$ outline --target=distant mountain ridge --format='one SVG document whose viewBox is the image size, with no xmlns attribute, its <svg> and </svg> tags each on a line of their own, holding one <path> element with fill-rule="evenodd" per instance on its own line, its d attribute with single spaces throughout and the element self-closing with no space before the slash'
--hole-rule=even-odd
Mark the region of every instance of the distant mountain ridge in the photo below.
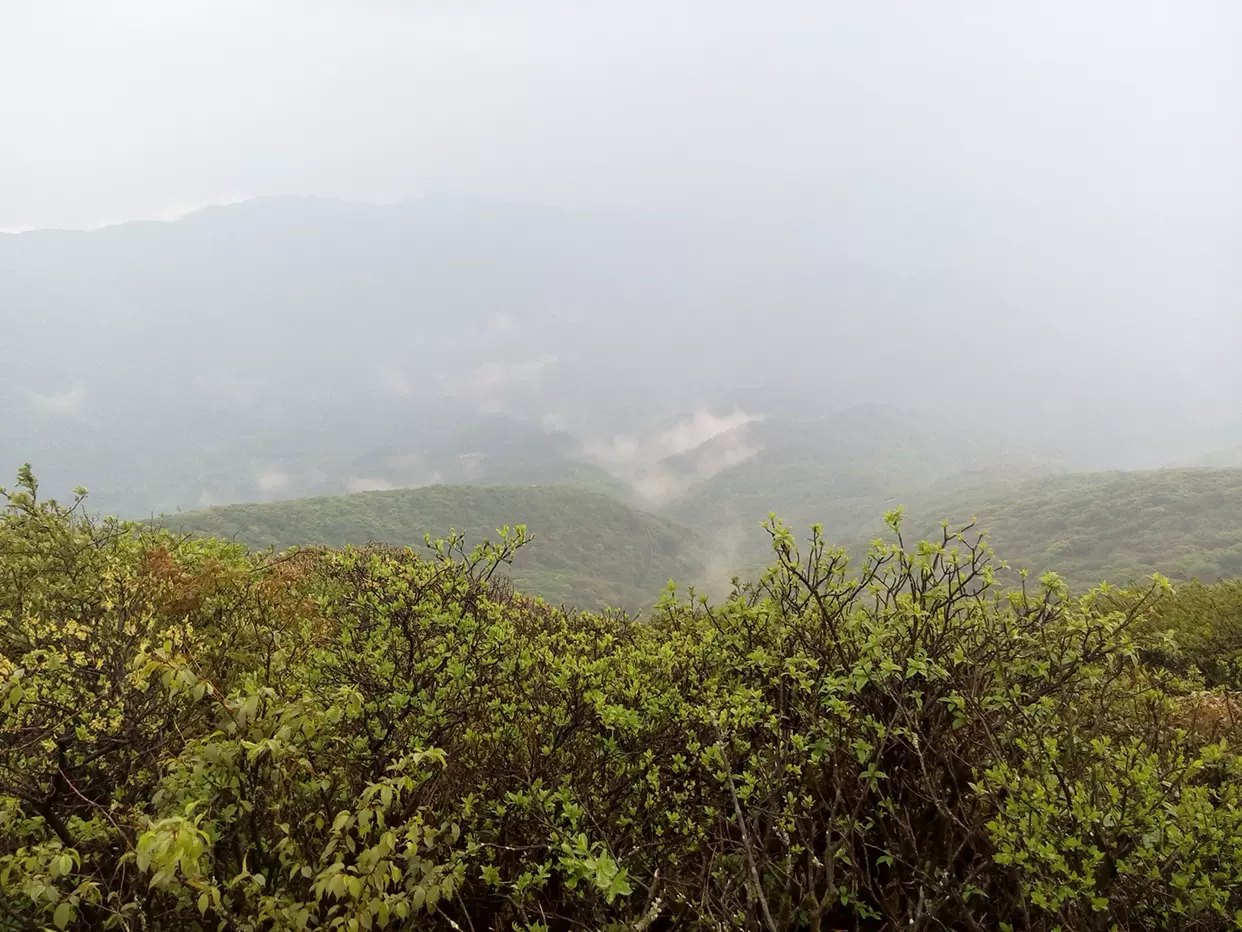
<svg viewBox="0 0 1242 932">
<path fill-rule="evenodd" d="M 0 236 L 0 331 L 11 350 L 0 368 L 0 461 L 33 463 L 49 490 L 87 485 L 95 508 L 131 516 L 242 501 L 446 482 L 582 482 L 624 494 L 584 460 L 619 478 L 640 501 L 723 528 L 753 525 L 771 507 L 793 516 L 826 515 L 843 530 L 857 525 L 861 510 L 832 508 L 836 498 L 872 482 L 881 501 L 908 487 L 913 465 L 927 473 L 915 485 L 1054 445 L 1076 470 L 1161 462 L 1240 440 L 1225 388 L 1190 402 L 1207 375 L 1172 392 L 1134 375 L 1133 356 L 1107 381 L 1112 398 L 1079 390 L 1097 375 L 1034 351 L 1038 337 L 1022 321 L 1041 320 L 1050 333 L 1091 343 L 1082 282 L 1035 296 L 1011 293 L 1003 312 L 995 302 L 1003 277 L 995 268 L 886 250 L 864 259 L 851 247 L 862 213 L 847 222 L 827 204 L 806 203 L 791 213 L 742 215 L 567 209 L 436 196 L 383 206 L 282 196 L 205 209 L 171 222 L 129 223 L 87 232 L 38 231 Z M 656 441 L 703 416 L 725 418 L 768 416 L 696 446 L 672 445 L 625 462 L 563 454 L 564 440 L 616 453 L 615 438 Z M 502 415 L 531 437 L 517 456 L 478 448 L 443 450 L 444 437 L 490 431 Z M 776 500 L 746 502 L 747 484 L 762 497 L 770 481 Z"/>
<path fill-rule="evenodd" d="M 757 559 L 765 556 L 766 538 L 758 528 L 772 512 L 800 531 L 812 523 L 822 523 L 829 537 L 842 541 L 851 539 L 897 502 L 921 495 L 924 489 L 1002 483 L 1064 471 L 1070 467 L 1053 455 L 1016 447 L 1003 438 L 977 431 L 966 431 L 929 422 L 925 417 L 891 406 L 873 404 L 853 407 L 809 421 L 772 418 L 740 427 L 733 443 L 753 451 L 749 456 L 714 473 L 659 510 L 665 515 L 709 535 L 722 535 L 739 542 L 743 556 Z"/>
</svg>

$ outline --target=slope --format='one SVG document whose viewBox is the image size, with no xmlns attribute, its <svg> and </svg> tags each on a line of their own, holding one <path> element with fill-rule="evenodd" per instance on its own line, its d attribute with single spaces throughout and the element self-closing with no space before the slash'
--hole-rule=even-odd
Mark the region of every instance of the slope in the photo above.
<svg viewBox="0 0 1242 932">
<path fill-rule="evenodd" d="M 168 527 L 197 535 L 235 539 L 257 548 L 320 544 L 337 545 L 378 542 L 422 548 L 424 533 L 443 538 L 453 529 L 466 535 L 467 543 L 496 538 L 496 528 L 525 524 L 534 541 L 519 553 L 510 574 L 517 588 L 581 608 L 617 607 L 635 611 L 652 605 L 669 579 L 686 580 L 697 573 L 698 542 L 690 531 L 668 521 L 631 508 L 606 495 L 565 486 L 440 486 L 219 507 L 164 518 Z"/>
<path fill-rule="evenodd" d="M 1036 576 L 1051 569 L 1065 576 L 1073 587 L 1080 588 L 1107 581 L 1121 586 L 1158 572 L 1177 580 L 1196 578 L 1206 581 L 1242 576 L 1242 469 L 1184 469 L 1076 474 L 1030 480 L 1005 488 L 933 491 L 907 508 L 909 534 L 923 537 L 936 534 L 938 519 L 958 526 L 976 518 L 1001 559 Z M 876 536 L 883 535 L 877 522 L 873 526 Z"/>
<path fill-rule="evenodd" d="M 939 482 L 972 488 L 980 482 L 1006 482 L 1065 470 L 1058 458 L 1024 449 L 1002 435 L 977 431 L 968 433 L 929 423 L 924 417 L 892 407 L 872 404 L 854 407 L 825 418 L 799 422 L 775 419 L 744 426 L 745 441 L 755 452 L 745 460 L 715 473 L 663 508 L 661 512 L 715 540 L 723 537 L 738 541 L 738 556 L 745 565 L 766 560 L 768 540 L 758 528 L 772 512 L 800 532 L 813 522 L 822 524 L 831 540 L 845 541 L 865 532 L 885 510 L 904 500 L 924 500 L 922 490 Z"/>
</svg>

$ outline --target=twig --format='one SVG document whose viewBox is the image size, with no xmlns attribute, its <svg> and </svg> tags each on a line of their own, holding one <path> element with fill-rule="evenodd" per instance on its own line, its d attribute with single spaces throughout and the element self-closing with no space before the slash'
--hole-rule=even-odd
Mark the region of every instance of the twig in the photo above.
<svg viewBox="0 0 1242 932">
<path fill-rule="evenodd" d="M 737 794 L 731 768 L 728 763 L 721 730 L 716 723 L 717 740 L 716 745 L 720 752 L 726 775 L 735 815 L 742 839 L 754 895 L 758 902 L 766 925 L 770 932 L 779 932 L 771 914 L 766 898 L 763 893 L 759 875 L 752 851 L 750 836 Z"/>
</svg>

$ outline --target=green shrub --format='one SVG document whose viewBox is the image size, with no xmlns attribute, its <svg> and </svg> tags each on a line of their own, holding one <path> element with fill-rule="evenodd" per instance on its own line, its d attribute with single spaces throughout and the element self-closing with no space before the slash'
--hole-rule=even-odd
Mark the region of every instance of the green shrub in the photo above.
<svg viewBox="0 0 1242 932">
<path fill-rule="evenodd" d="M 773 524 L 774 566 L 719 605 L 669 595 L 650 620 L 565 612 L 515 593 L 498 575 L 524 537 L 468 552 L 450 540 L 428 559 L 390 548 L 305 551 L 283 560 L 88 518 L 38 498 L 27 474 L 0 523 L 0 928 L 149 929 L 843 929 L 1218 929 L 1238 927 L 1242 899 L 1242 772 L 1229 743 L 1185 725 L 1181 697 L 1166 673 L 1143 664 L 1128 630 L 1147 621 L 1163 587 L 1141 594 L 1100 591 L 1073 601 L 1055 576 L 1031 592 L 996 592 L 988 550 L 963 534 L 912 547 L 877 544 L 856 572 L 816 532 L 801 555 L 787 529 Z"/>
<path fill-rule="evenodd" d="M 1181 672 L 1198 671 L 1209 686 L 1242 689 L 1242 581 L 1231 580 L 1208 585 L 1196 581 L 1179 586 L 1175 594 L 1161 601 L 1143 622 L 1141 632 L 1148 660 Z"/>
</svg>

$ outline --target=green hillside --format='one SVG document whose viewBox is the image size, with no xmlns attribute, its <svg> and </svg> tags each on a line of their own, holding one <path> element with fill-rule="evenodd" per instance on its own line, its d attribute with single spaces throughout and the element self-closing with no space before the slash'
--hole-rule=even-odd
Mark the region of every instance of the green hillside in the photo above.
<svg viewBox="0 0 1242 932">
<path fill-rule="evenodd" d="M 960 524 L 977 518 L 1000 558 L 1017 568 L 1026 568 L 1036 575 L 1052 568 L 1067 578 L 1073 586 L 1084 587 L 1104 580 L 1121 585 L 1156 572 L 1181 580 L 1199 578 L 1205 581 L 1242 576 L 1242 469 L 1221 470 L 1188 468 L 1151 471 L 1077 474 L 1031 480 L 1006 488 L 928 494 L 922 501 L 906 503 L 911 538 L 934 533 L 938 519 Z"/>
<path fill-rule="evenodd" d="M 796 529 L 820 522 L 830 540 L 849 541 L 867 532 L 886 510 L 903 501 L 925 500 L 925 488 L 974 489 L 981 485 L 1008 484 L 1065 470 L 1065 466 L 1055 458 L 1032 451 L 1008 449 L 999 439 L 983 435 L 970 436 L 928 424 L 922 419 L 884 405 L 856 407 L 816 421 L 797 422 L 774 420 L 748 427 L 747 441 L 759 451 L 745 461 L 717 473 L 662 509 L 663 513 L 715 540 L 726 538 L 737 541 L 741 565 L 764 565 L 768 558 L 768 542 L 760 527 L 772 512 Z"/>
<path fill-rule="evenodd" d="M 694 576 L 700 548 L 693 533 L 671 522 L 631 508 L 606 495 L 566 486 L 439 486 L 253 504 L 223 506 L 163 518 L 170 528 L 197 535 L 233 539 L 258 548 L 321 544 L 334 546 L 378 542 L 422 548 L 425 534 L 443 538 L 453 529 L 466 535 L 468 543 L 495 538 L 497 528 L 524 524 L 534 540 L 517 555 L 511 574 L 516 586 L 555 602 L 593 608 L 607 606 L 636 610 L 652 605 L 670 578 L 682 581 Z"/>
<path fill-rule="evenodd" d="M 1242 468 L 1242 445 L 1239 445 L 1218 450 L 1199 459 L 1193 465 L 1202 467 L 1219 468 Z"/>
</svg>

